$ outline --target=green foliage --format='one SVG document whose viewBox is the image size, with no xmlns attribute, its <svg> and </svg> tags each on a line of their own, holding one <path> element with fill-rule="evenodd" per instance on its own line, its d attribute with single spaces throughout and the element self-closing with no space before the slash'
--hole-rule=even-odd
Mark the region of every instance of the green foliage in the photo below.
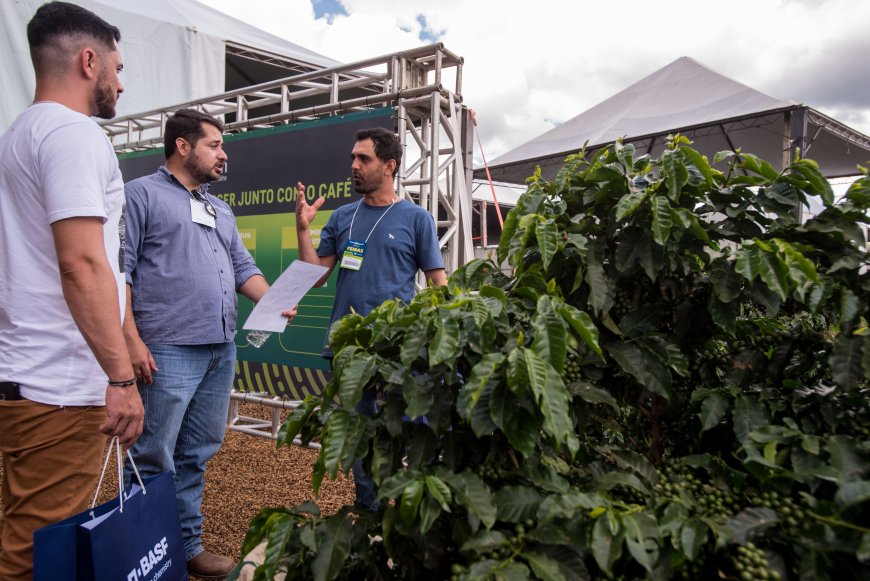
<svg viewBox="0 0 870 581">
<path fill-rule="evenodd" d="M 492 262 L 474 261 L 452 275 L 448 287 L 426 289 L 409 304 L 389 301 L 366 316 L 346 316 L 330 336 L 336 356 L 334 376 L 322 399 L 309 398 L 289 416 L 278 443 L 319 440 L 323 448 L 313 468 L 315 487 L 361 460 L 377 484 L 383 507 L 372 513 L 349 507 L 325 518 L 310 503 L 294 510 L 265 510 L 253 520 L 243 552 L 268 538 L 267 560 L 256 572 L 260 580 L 281 569 L 291 578 L 444 579 L 854 579 L 870 577 L 870 437 L 868 311 L 870 292 L 864 236 L 870 202 L 870 180 L 864 175 L 838 204 L 814 162 L 800 159 L 780 174 L 767 162 L 749 154 L 726 152 L 716 157 L 730 168 L 720 173 L 678 135 L 659 160 L 637 154 L 630 145 L 569 157 L 553 181 L 531 177 L 528 191 L 507 218 L 497 258 L 510 264 L 512 276 L 504 276 Z M 365 390 L 377 390 L 380 403 L 375 417 L 361 416 L 354 408 Z M 803 224 L 795 215 L 814 198 L 824 210 Z"/>
</svg>

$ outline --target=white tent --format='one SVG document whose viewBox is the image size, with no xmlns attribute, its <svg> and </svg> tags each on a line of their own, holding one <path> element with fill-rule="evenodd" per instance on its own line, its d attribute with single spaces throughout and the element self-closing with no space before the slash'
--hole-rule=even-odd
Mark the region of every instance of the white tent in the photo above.
<svg viewBox="0 0 870 581">
<path fill-rule="evenodd" d="M 121 49 L 125 67 L 121 77 L 125 90 L 118 104 L 118 116 L 161 108 L 312 70 L 336 66 L 340 63 L 239 21 L 194 0 L 71 0 L 97 14 L 121 30 Z M 0 8 L 0 132 L 32 101 L 35 84 L 26 37 L 26 26 L 36 9 L 47 0 L 1 0 Z"/>
<path fill-rule="evenodd" d="M 741 148 L 781 167 L 783 160 L 791 159 L 799 147 L 802 156 L 817 160 L 826 176 L 835 177 L 856 174 L 856 164 L 867 164 L 870 159 L 870 138 L 807 106 L 771 97 L 743 84 L 725 77 L 690 58 L 682 57 L 586 111 L 492 161 L 490 167 L 493 179 L 521 184 L 540 165 L 545 178 L 552 178 L 567 155 L 576 152 L 586 143 L 591 150 L 621 139 L 633 143 L 640 152 L 657 155 L 662 151 L 668 134 L 681 133 L 694 141 L 694 147 L 712 159 L 716 152 Z M 480 169 L 474 177 L 485 177 Z"/>
<path fill-rule="evenodd" d="M 474 202 L 484 202 L 490 204 L 498 203 L 498 205 L 510 208 L 515 206 L 519 198 L 525 191 L 526 187 L 511 183 L 493 182 L 491 186 L 487 179 L 474 179 L 472 182 L 472 198 Z"/>
</svg>

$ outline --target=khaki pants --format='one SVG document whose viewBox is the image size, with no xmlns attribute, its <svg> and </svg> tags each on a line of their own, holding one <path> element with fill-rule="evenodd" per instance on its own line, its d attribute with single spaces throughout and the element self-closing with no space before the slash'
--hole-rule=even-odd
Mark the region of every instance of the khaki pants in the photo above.
<svg viewBox="0 0 870 581">
<path fill-rule="evenodd" d="M 0 519 L 0 581 L 19 581 L 32 579 L 33 532 L 37 529 L 64 519 L 84 510 L 90 504 L 99 476 L 106 438 L 98 429 L 106 416 L 105 408 L 100 406 L 78 407 L 62 407 L 42 404 L 26 400 L 0 401 L 0 444 L 4 473 L 2 489 L 2 515 Z"/>
</svg>

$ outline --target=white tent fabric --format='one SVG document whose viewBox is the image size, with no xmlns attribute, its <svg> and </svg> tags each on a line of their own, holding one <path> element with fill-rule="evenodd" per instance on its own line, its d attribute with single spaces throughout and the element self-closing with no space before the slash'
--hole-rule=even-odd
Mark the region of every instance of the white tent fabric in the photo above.
<svg viewBox="0 0 870 581">
<path fill-rule="evenodd" d="M 578 151 L 584 144 L 593 149 L 620 139 L 633 143 L 643 152 L 661 153 L 667 134 L 680 132 L 693 140 L 696 148 L 711 158 L 719 151 L 740 148 L 780 166 L 784 150 L 803 143 L 802 154 L 819 162 L 827 176 L 854 175 L 856 164 L 870 161 L 870 139 L 809 107 L 771 97 L 743 84 L 723 76 L 690 58 L 683 56 L 588 110 L 492 161 L 490 167 L 493 179 L 516 183 L 524 181 L 540 165 L 545 177 L 552 177 L 566 155 Z"/>
<path fill-rule="evenodd" d="M 475 202 L 485 202 L 489 204 L 494 204 L 493 190 L 495 190 L 495 200 L 502 206 L 514 207 L 522 194 L 526 191 L 526 187 L 515 184 L 498 182 L 493 182 L 491 187 L 488 180 L 482 179 L 474 179 L 472 182 L 472 200 Z"/>
<path fill-rule="evenodd" d="M 125 90 L 118 104 L 118 116 L 160 108 L 226 92 L 225 66 L 228 44 L 295 63 L 303 63 L 314 68 L 333 67 L 340 63 L 237 20 L 194 0 L 72 0 L 77 4 L 89 9 L 120 29 L 122 38 L 120 45 L 125 67 L 121 77 Z M 1 0 L 0 8 L 0 131 L 6 128 L 17 115 L 32 101 L 35 85 L 26 37 L 26 26 L 36 9 L 47 0 Z"/>
</svg>

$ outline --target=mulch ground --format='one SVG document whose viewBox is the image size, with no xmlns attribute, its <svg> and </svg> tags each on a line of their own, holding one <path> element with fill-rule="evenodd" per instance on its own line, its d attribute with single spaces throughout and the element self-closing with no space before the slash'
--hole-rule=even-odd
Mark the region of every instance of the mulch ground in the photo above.
<svg viewBox="0 0 870 581">
<path fill-rule="evenodd" d="M 225 441 L 219 453 L 212 459 L 207 470 L 203 509 L 204 521 L 204 545 L 208 550 L 226 555 L 237 556 L 249 524 L 258 511 L 265 507 L 295 507 L 306 500 L 315 500 L 323 514 L 333 514 L 343 505 L 352 503 L 354 498 L 353 480 L 340 475 L 337 481 L 324 478 L 317 499 L 313 494 L 311 484 L 311 468 L 319 451 L 296 446 L 277 448 L 274 440 L 228 430 Z M 255 404 L 241 404 L 240 415 L 254 417 L 271 418 L 271 409 Z"/>
<path fill-rule="evenodd" d="M 268 507 L 294 507 L 306 500 L 315 499 L 323 514 L 332 514 L 342 506 L 353 502 L 353 480 L 342 476 L 334 482 L 324 478 L 318 499 L 314 497 L 311 486 L 311 469 L 318 451 L 296 446 L 277 449 L 275 440 L 228 430 L 222 448 L 208 465 L 203 505 L 204 525 L 203 542 L 207 550 L 239 559 L 242 542 L 252 519 L 261 508 Z M 240 415 L 258 418 L 271 418 L 271 409 L 257 404 L 245 403 L 240 408 Z M 100 494 L 100 503 L 117 494 L 116 477 L 108 474 Z M 0 466 L 0 483 L 4 476 Z M 284 417 L 290 412 L 281 412 Z"/>
</svg>

